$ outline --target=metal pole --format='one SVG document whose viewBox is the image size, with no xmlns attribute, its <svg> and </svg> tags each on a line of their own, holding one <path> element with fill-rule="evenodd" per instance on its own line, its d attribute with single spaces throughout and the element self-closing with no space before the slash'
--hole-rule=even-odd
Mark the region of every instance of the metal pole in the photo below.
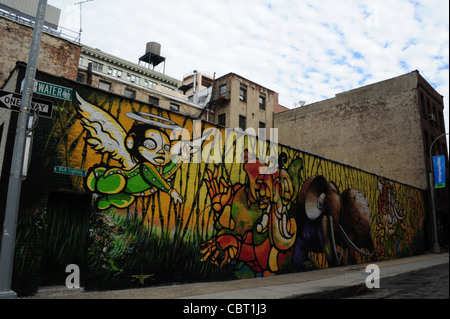
<svg viewBox="0 0 450 319">
<path fill-rule="evenodd" d="M 440 138 L 449 134 L 448 132 L 437 137 L 432 143 L 430 147 L 429 155 L 430 159 L 430 167 L 431 169 L 429 175 L 430 184 L 431 202 L 432 210 L 431 214 L 432 216 L 433 238 L 433 253 L 439 254 L 441 253 L 439 244 L 438 240 L 438 236 L 436 212 L 435 206 L 434 187 L 434 174 L 433 167 L 432 152 L 432 148 L 435 142 Z"/>
<path fill-rule="evenodd" d="M 434 188 L 433 171 L 430 171 L 429 175 L 430 183 L 431 202 L 432 212 L 432 217 L 433 237 L 433 253 L 438 254 L 440 254 L 440 247 L 438 242 L 437 227 L 437 222 L 435 206 L 434 192 Z"/>
<path fill-rule="evenodd" d="M 8 190 L 0 257 L 0 298 L 16 298 L 16 293 L 11 290 L 11 286 L 15 244 L 17 223 L 19 208 L 22 177 L 22 172 L 27 132 L 34 82 L 36 72 L 46 10 L 47 4 L 47 0 L 39 0 L 31 43 L 28 61 L 25 76 L 24 88 L 21 101 L 21 108 L 17 124 L 11 168 Z"/>
</svg>

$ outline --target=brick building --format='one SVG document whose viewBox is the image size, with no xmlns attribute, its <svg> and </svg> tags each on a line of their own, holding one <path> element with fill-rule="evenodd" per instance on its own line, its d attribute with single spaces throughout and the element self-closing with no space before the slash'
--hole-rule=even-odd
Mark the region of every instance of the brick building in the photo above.
<svg viewBox="0 0 450 319">
<path fill-rule="evenodd" d="M 448 150 L 445 135 L 443 98 L 416 70 L 407 74 L 338 94 L 335 97 L 274 115 L 275 121 L 274 127 L 278 128 L 279 140 L 291 146 L 333 159 L 343 163 L 429 191 L 430 151 L 431 144 L 435 141 L 431 155 L 446 155 L 446 178 L 448 186 Z M 435 190 L 436 212 L 441 219 L 440 228 L 448 227 L 448 194 L 445 188 Z M 448 234 L 448 230 L 441 232 Z"/>
<path fill-rule="evenodd" d="M 213 122 L 225 127 L 246 129 L 253 128 L 256 133 L 259 128 L 273 128 L 273 116 L 275 108 L 278 104 L 278 93 L 277 93 L 254 82 L 233 73 L 230 73 L 215 80 L 212 98 L 212 106 L 214 113 Z M 266 133 L 269 138 L 269 132 Z"/>
<path fill-rule="evenodd" d="M 15 65 L 17 61 L 27 61 L 28 57 L 32 34 L 32 24 L 16 20 L 12 17 L 4 14 L 0 10 L 0 45 L 1 49 L 0 68 L 0 89 L 4 85 Z M 38 69 L 43 71 L 70 79 L 76 80 L 78 72 L 78 63 L 80 58 L 81 48 L 80 44 L 61 37 L 47 30 L 42 36 L 39 58 Z"/>
</svg>

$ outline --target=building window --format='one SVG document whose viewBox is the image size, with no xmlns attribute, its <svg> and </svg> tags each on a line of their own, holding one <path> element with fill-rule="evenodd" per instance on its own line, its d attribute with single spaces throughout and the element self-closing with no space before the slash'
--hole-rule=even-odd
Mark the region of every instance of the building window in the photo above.
<svg viewBox="0 0 450 319">
<path fill-rule="evenodd" d="M 445 127 L 444 122 L 443 114 L 440 110 L 439 112 L 439 116 L 440 124 L 441 131 L 443 132 L 445 131 Z"/>
<path fill-rule="evenodd" d="M 140 80 L 140 77 L 133 74 L 127 73 L 127 81 L 139 84 Z"/>
<path fill-rule="evenodd" d="M 240 128 L 245 131 L 246 129 L 246 117 L 241 115 L 239 115 L 239 128 Z"/>
<path fill-rule="evenodd" d="M 127 81 L 132 82 L 138 84 L 140 84 L 140 77 L 133 74 L 127 73 Z"/>
<path fill-rule="evenodd" d="M 136 91 L 132 90 L 126 88 L 124 93 L 125 97 L 133 99 L 137 98 L 136 97 Z"/>
<path fill-rule="evenodd" d="M 259 130 L 258 133 L 258 137 L 265 138 L 266 138 L 266 130 Z M 264 129 L 266 128 L 266 124 L 263 122 L 259 122 L 259 127 L 260 129 Z"/>
<path fill-rule="evenodd" d="M 421 111 L 423 116 L 426 117 L 427 113 L 426 115 L 425 106 L 425 101 L 424 96 L 421 92 L 420 97 Z"/>
<path fill-rule="evenodd" d="M 266 97 L 262 95 L 260 95 L 259 98 L 259 107 L 261 110 L 265 110 L 266 108 Z"/>
<path fill-rule="evenodd" d="M 114 68 L 112 68 L 111 71 L 112 76 L 121 78 L 122 76 L 122 71 Z"/>
<path fill-rule="evenodd" d="M 227 86 L 228 85 L 224 84 L 220 86 L 219 91 L 220 98 L 225 98 L 226 96 L 227 90 Z"/>
<path fill-rule="evenodd" d="M 435 127 L 439 128 L 439 124 L 440 124 L 438 119 L 437 116 L 438 116 L 437 113 L 436 105 L 433 102 L 432 108 L 432 112 L 434 113 L 432 113 L 436 119 L 434 125 Z"/>
<path fill-rule="evenodd" d="M 80 73 L 78 73 L 77 76 L 77 82 L 82 83 L 84 83 L 85 75 Z"/>
<path fill-rule="evenodd" d="M 243 86 L 240 87 L 240 92 L 239 97 L 240 101 L 245 102 L 247 101 L 247 88 Z"/>
<path fill-rule="evenodd" d="M 226 115 L 224 112 L 223 114 L 219 114 L 218 119 L 218 125 L 223 126 L 225 127 L 226 125 Z"/>
<path fill-rule="evenodd" d="M 159 106 L 159 98 L 153 97 L 154 96 L 149 96 L 149 102 L 150 104 L 155 106 Z"/>
<path fill-rule="evenodd" d="M 174 91 L 174 89 L 170 87 L 163 85 L 161 85 L 162 87 L 171 91 Z"/>
<path fill-rule="evenodd" d="M 92 64 L 92 70 L 100 72 L 103 72 L 103 64 L 100 63 L 95 61 L 89 60 L 88 59 L 89 64 Z"/>
<path fill-rule="evenodd" d="M 111 87 L 111 83 L 110 83 L 103 81 L 100 80 L 99 83 L 98 87 L 103 90 L 110 91 Z"/>
<path fill-rule="evenodd" d="M 175 111 L 179 111 L 180 107 L 179 105 L 174 103 L 170 103 L 170 109 Z"/>
<path fill-rule="evenodd" d="M 432 146 L 432 144 L 434 140 L 435 139 L 433 135 L 431 135 L 430 138 L 428 149 L 428 154 L 432 154 L 430 155 L 434 154 L 433 149 L 430 150 L 431 147 L 435 145 L 434 143 Z"/>
<path fill-rule="evenodd" d="M 145 79 L 144 84 L 144 86 L 148 88 L 152 88 L 152 87 L 157 85 L 157 83 L 149 80 Z"/>
</svg>

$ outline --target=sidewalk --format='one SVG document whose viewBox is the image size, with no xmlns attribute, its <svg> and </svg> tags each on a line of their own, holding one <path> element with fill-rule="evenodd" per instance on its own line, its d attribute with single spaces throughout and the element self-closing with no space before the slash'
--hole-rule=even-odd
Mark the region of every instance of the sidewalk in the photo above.
<svg viewBox="0 0 450 319">
<path fill-rule="evenodd" d="M 184 299 L 272 299 L 295 298 L 305 298 L 319 294 L 330 293 L 347 289 L 353 289 L 359 287 L 365 287 L 365 281 L 367 277 L 366 268 L 367 264 L 354 265 L 332 268 L 260 278 L 217 282 L 187 284 L 107 291 L 85 291 L 81 289 L 69 289 L 63 286 L 51 287 L 41 287 L 36 295 L 25 299 L 175 299 L 179 298 Z M 430 267 L 449 263 L 449 252 L 439 254 L 429 254 L 384 261 L 374 263 L 380 268 L 380 285 L 384 284 L 382 279 Z"/>
</svg>

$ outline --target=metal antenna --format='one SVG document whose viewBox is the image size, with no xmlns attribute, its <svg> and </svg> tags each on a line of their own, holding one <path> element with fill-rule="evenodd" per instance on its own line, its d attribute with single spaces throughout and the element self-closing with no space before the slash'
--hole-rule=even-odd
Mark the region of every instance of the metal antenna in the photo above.
<svg viewBox="0 0 450 319">
<path fill-rule="evenodd" d="M 75 0 L 73 4 L 74 5 L 79 5 L 80 7 L 80 23 L 79 38 L 79 42 L 81 42 L 82 25 L 82 4 L 87 2 L 94 1 L 92 0 Z"/>
</svg>

